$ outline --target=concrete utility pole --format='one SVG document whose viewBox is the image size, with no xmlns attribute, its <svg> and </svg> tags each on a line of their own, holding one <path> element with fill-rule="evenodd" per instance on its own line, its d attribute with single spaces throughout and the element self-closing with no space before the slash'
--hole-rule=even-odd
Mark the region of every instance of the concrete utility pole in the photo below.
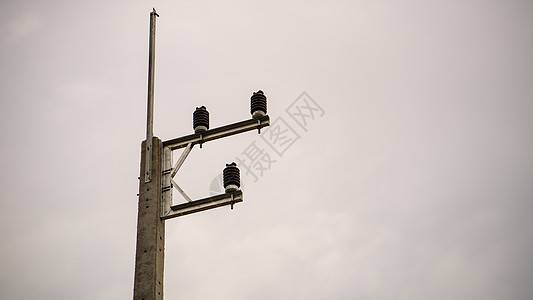
<svg viewBox="0 0 533 300">
<path fill-rule="evenodd" d="M 139 184 L 138 215 L 134 291 L 133 300 L 163 300 L 163 290 L 165 231 L 165 220 L 227 205 L 232 205 L 243 201 L 243 195 L 240 189 L 240 179 L 239 170 L 235 163 L 227 164 L 223 172 L 223 177 L 225 193 L 193 201 L 178 185 L 173 179 L 196 143 L 201 146 L 206 142 L 253 130 L 257 130 L 270 125 L 270 119 L 266 112 L 266 98 L 262 91 L 254 92 L 251 98 L 251 119 L 212 129 L 209 129 L 209 114 L 204 106 L 200 107 L 193 113 L 193 126 L 195 133 L 163 142 L 153 134 L 154 81 L 155 59 L 155 36 L 156 20 L 159 16 L 154 9 L 150 14 L 149 64 L 148 85 L 147 125 L 146 140 L 141 143 L 141 158 Z M 172 192 L 174 187 L 187 202 L 173 206 Z M 178 160 L 173 166 L 172 151 L 184 148 Z"/>
<path fill-rule="evenodd" d="M 138 215 L 135 270 L 134 289 L 134 300 L 163 299 L 164 250 L 165 228 L 165 222 L 160 218 L 161 196 L 161 176 L 154 176 L 150 182 L 145 182 L 142 176 L 145 172 L 146 153 L 149 153 L 146 149 L 147 141 L 143 141 L 142 145 L 141 162 L 141 174 L 139 190 Z M 153 174 L 161 174 L 161 163 L 162 141 L 156 137 L 153 137 L 152 142 L 153 149 L 151 157 L 153 161 L 152 170 Z"/>
<path fill-rule="evenodd" d="M 156 176 L 161 173 L 162 141 L 153 135 L 154 80 L 155 62 L 155 33 L 157 13 L 154 8 L 150 15 L 149 57 L 147 123 L 146 140 L 142 143 L 138 211 L 138 216 L 134 292 L 134 300 L 163 299 L 164 250 L 165 226 L 164 221 L 160 219 L 161 195 L 161 176 Z"/>
</svg>

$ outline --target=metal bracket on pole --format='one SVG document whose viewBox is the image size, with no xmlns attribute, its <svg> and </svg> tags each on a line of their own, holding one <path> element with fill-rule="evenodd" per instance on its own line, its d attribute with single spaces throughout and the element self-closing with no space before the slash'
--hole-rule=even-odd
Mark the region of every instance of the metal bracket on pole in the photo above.
<svg viewBox="0 0 533 300">
<path fill-rule="evenodd" d="M 189 202 L 191 202 L 191 199 L 184 191 L 173 179 L 189 154 L 195 144 L 189 143 L 185 149 L 174 166 L 172 168 L 172 150 L 167 147 L 163 147 L 163 157 L 162 188 L 161 186 L 162 192 L 163 206 L 161 212 L 162 217 L 168 214 L 169 211 L 172 204 L 172 193 L 173 187 Z"/>
<path fill-rule="evenodd" d="M 270 119 L 268 115 L 267 115 L 211 129 L 200 133 L 196 133 L 163 142 L 164 156 L 164 168 L 162 184 L 162 192 L 165 206 L 162 210 L 161 218 L 164 220 L 226 205 L 231 205 L 232 210 L 234 204 L 243 201 L 242 192 L 239 190 L 211 197 L 193 201 L 173 179 L 196 143 L 201 145 L 206 142 L 237 134 L 249 131 L 256 130 L 260 133 L 260 129 L 264 127 L 270 126 Z M 172 193 L 173 187 L 184 197 L 187 203 L 176 205 L 172 205 Z M 181 148 L 185 148 L 183 152 L 175 164 L 171 169 L 172 151 Z"/>
<path fill-rule="evenodd" d="M 243 201 L 242 191 L 237 190 L 232 192 L 218 195 L 177 205 L 171 206 L 171 210 L 167 214 L 161 217 L 165 220 L 194 213 L 199 212 L 210 209 L 227 205 L 232 205 Z"/>
<path fill-rule="evenodd" d="M 172 152 L 169 148 L 163 147 L 162 159 L 162 163 L 161 194 L 162 200 L 161 211 L 161 215 L 165 215 L 169 211 L 172 204 L 173 193 L 171 181 L 172 177 L 171 178 L 172 164 Z"/>
<path fill-rule="evenodd" d="M 191 143 L 195 144 L 199 143 L 203 143 L 214 140 L 248 131 L 259 129 L 270 125 L 270 119 L 268 115 L 256 119 L 255 118 L 211 129 L 201 133 L 197 133 L 166 141 L 162 142 L 164 147 L 168 147 L 172 150 L 180 149 Z"/>
</svg>

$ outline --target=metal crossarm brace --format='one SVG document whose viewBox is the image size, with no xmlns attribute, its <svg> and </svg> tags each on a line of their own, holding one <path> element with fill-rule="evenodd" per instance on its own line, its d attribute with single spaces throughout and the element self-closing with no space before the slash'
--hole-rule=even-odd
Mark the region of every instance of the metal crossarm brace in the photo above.
<svg viewBox="0 0 533 300">
<path fill-rule="evenodd" d="M 170 179 L 172 186 L 177 189 L 180 194 L 189 202 L 192 202 L 191 198 L 187 195 L 181 187 L 172 179 Z"/>
<path fill-rule="evenodd" d="M 171 206 L 171 210 L 164 216 L 161 218 L 164 220 L 194 213 L 199 212 L 210 209 L 227 205 L 232 205 L 243 201 L 242 191 L 238 190 L 233 192 L 222 194 L 190 202 L 177 205 Z"/>
<path fill-rule="evenodd" d="M 173 178 L 175 176 L 179 169 L 183 164 L 185 160 L 191 151 L 194 145 L 195 144 L 189 143 L 184 151 L 176 163 L 171 174 L 171 178 Z"/>
<path fill-rule="evenodd" d="M 185 147 L 191 143 L 193 144 L 202 143 L 249 131 L 263 128 L 270 125 L 270 119 L 268 115 L 258 118 L 243 121 L 228 125 L 223 126 L 205 131 L 201 133 L 197 133 L 174 139 L 163 142 L 163 146 L 175 150 Z"/>
<path fill-rule="evenodd" d="M 163 206 L 161 212 L 161 219 L 164 220 L 222 206 L 229 205 L 233 208 L 233 205 L 243 201 L 242 191 L 239 190 L 215 196 L 193 201 L 173 179 L 176 174 L 193 148 L 195 144 L 202 144 L 206 142 L 241 133 L 253 130 L 259 130 L 264 127 L 270 126 L 270 117 L 267 115 L 261 117 L 243 121 L 211 129 L 200 133 L 196 133 L 163 142 L 163 169 L 162 192 Z M 172 206 L 172 187 L 176 188 L 180 194 L 184 197 L 187 203 Z M 175 165 L 172 168 L 172 151 L 182 148 L 185 148 Z"/>
</svg>

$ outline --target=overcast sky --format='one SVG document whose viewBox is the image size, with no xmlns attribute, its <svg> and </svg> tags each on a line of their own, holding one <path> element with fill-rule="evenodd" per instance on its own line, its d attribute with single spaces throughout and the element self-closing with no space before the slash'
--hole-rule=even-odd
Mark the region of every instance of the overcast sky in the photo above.
<svg viewBox="0 0 533 300">
<path fill-rule="evenodd" d="M 241 165 L 244 203 L 166 221 L 165 299 L 533 299 L 533 3 L 529 1 L 421 1 L 1 1 L 0 72 L 1 108 L 0 299 L 132 299 L 134 274 L 140 144 L 145 139 L 149 18 L 153 6 L 158 11 L 154 132 L 162 141 L 192 133 L 192 113 L 197 106 L 206 105 L 214 127 L 249 119 L 249 99 L 253 91 L 265 90 L 270 118 L 285 135 L 280 141 L 272 131 L 252 132 L 195 147 L 175 179 L 194 200 L 216 192 L 216 179 L 227 162 L 242 160 L 255 148 L 266 170 L 246 169 Z M 174 204 L 185 201 L 175 192 Z"/>
</svg>

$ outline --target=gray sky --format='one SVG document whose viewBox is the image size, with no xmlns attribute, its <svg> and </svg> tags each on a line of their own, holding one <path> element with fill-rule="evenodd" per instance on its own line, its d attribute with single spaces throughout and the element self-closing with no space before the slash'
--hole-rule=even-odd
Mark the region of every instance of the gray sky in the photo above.
<svg viewBox="0 0 533 300">
<path fill-rule="evenodd" d="M 210 196 L 211 183 L 227 163 L 242 157 L 250 145 L 255 145 L 276 162 L 256 178 L 241 167 L 244 201 L 231 210 L 227 207 L 166 221 L 165 298 L 173 299 L 533 299 L 533 233 L 531 217 L 533 210 L 533 3 L 529 1 L 384 1 L 21 1 L 0 3 L 4 16 L 0 20 L 1 159 L 0 244 L 0 294 L 2 299 L 132 299 L 133 290 L 140 146 L 145 134 L 149 13 L 154 5 L 158 12 L 155 108 L 155 135 L 164 140 L 192 133 L 192 111 L 202 104 L 210 110 L 212 127 L 248 119 L 250 93 L 262 89 L 268 97 L 269 115 L 292 129 L 294 141 L 278 155 L 266 130 L 261 136 L 252 132 L 195 148 L 176 178 L 193 199 Z M 289 112 L 311 98 L 320 107 L 302 128 Z M 174 203 L 183 202 L 175 192 Z"/>
</svg>

